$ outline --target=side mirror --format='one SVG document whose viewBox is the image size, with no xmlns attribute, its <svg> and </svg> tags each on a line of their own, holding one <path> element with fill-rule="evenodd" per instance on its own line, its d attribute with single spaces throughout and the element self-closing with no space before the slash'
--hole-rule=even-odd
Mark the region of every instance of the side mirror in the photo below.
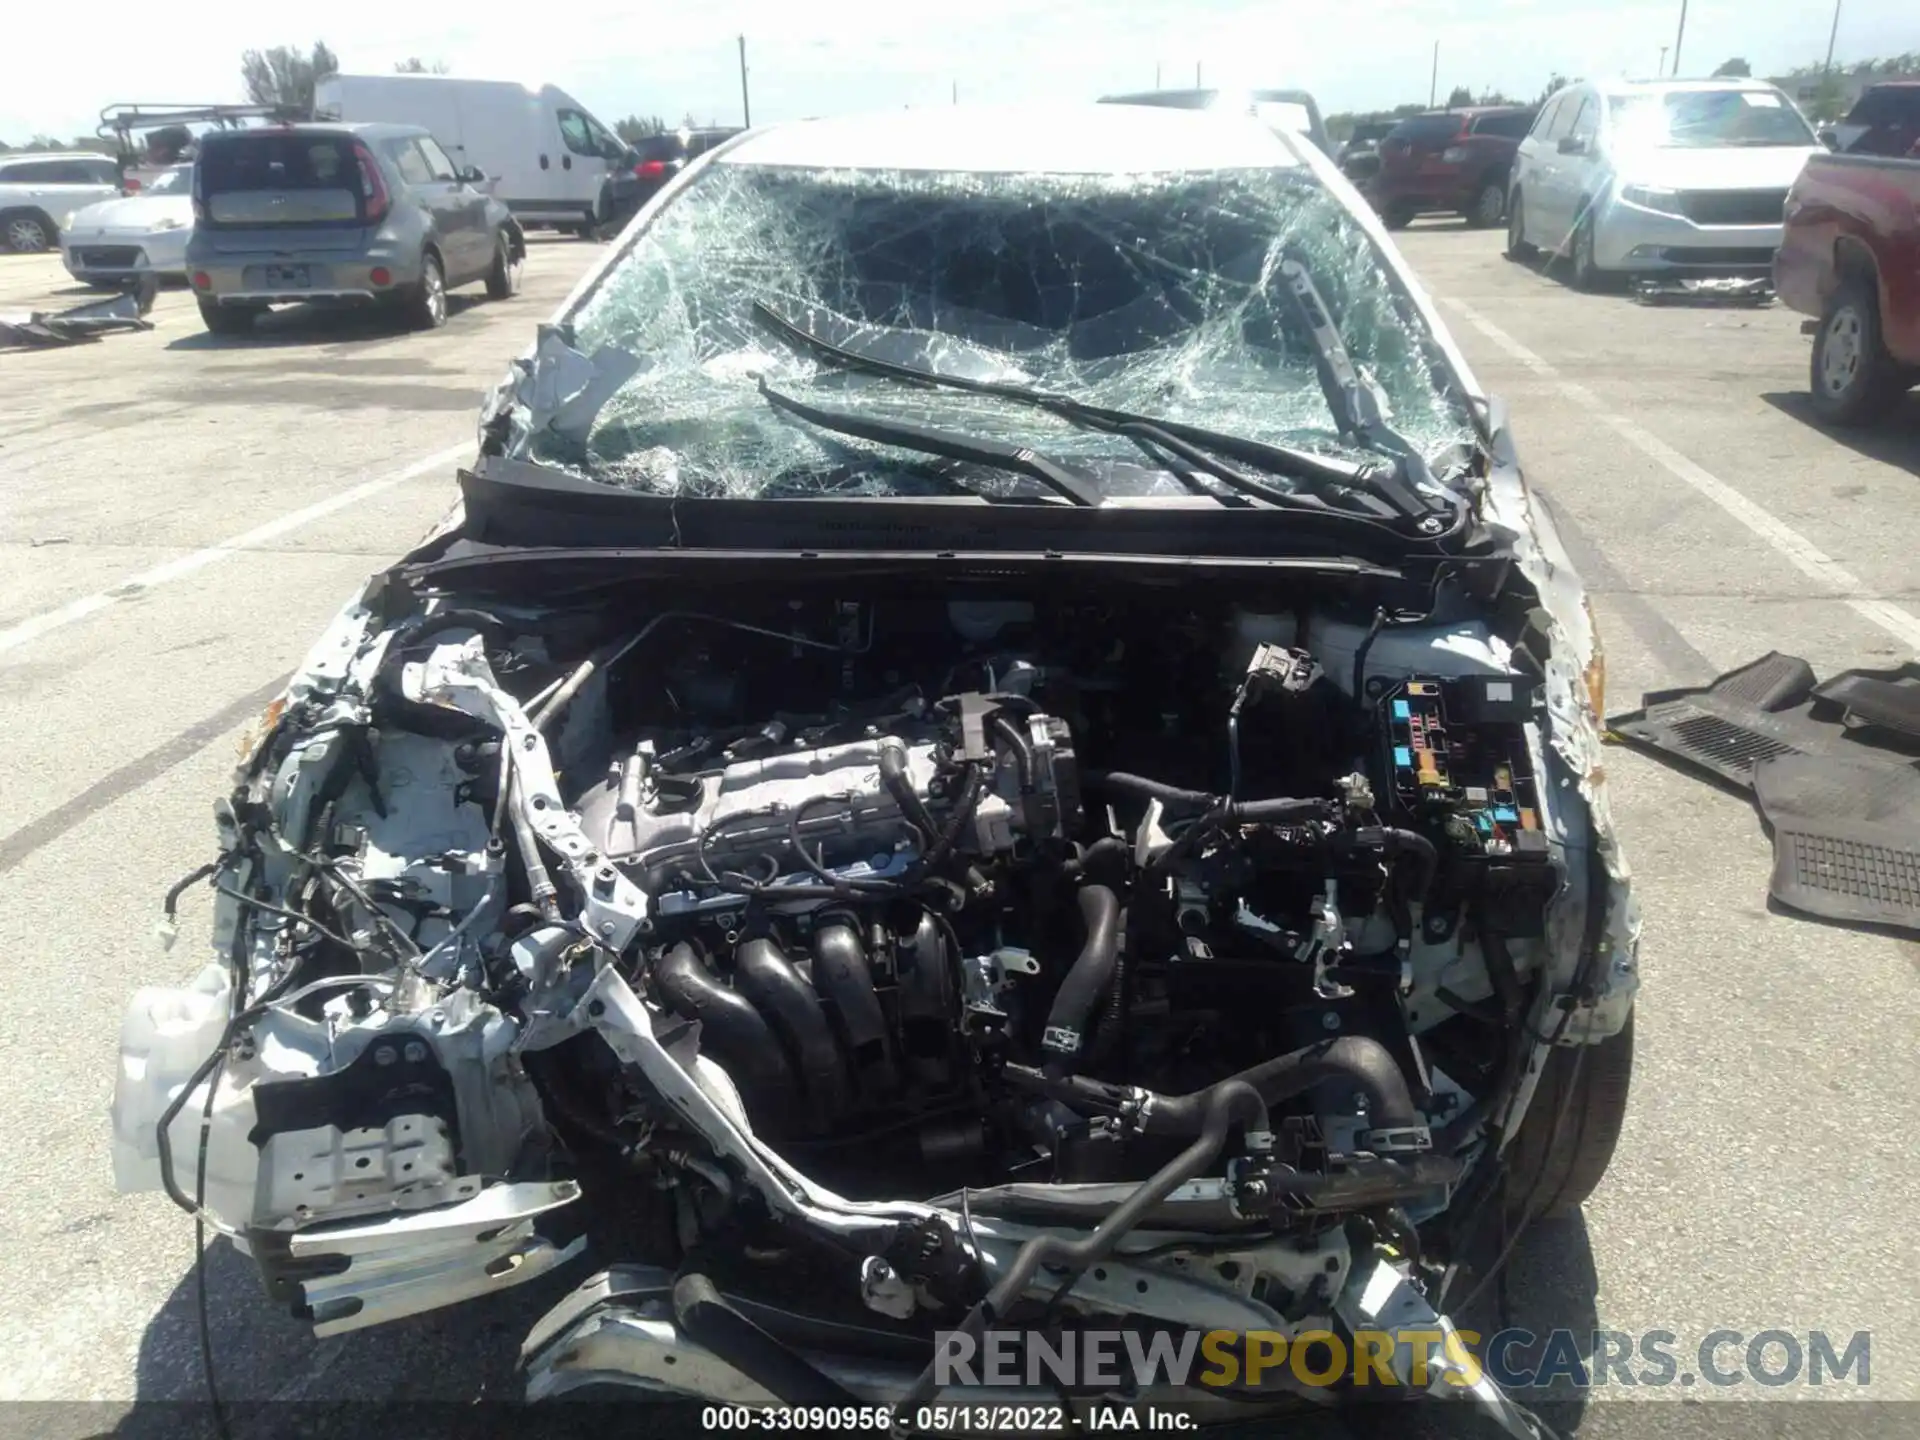
<svg viewBox="0 0 1920 1440">
<path fill-rule="evenodd" d="M 458 172 L 458 179 L 463 183 L 474 185 L 482 184 L 487 181 L 488 177 L 482 170 L 475 166 L 469 165 L 461 168 Z"/>
<path fill-rule="evenodd" d="M 1584 155 L 1588 153 L 1588 142 L 1583 138 L 1571 136 L 1561 137 L 1558 143 L 1558 153 L 1565 155 Z"/>
<path fill-rule="evenodd" d="M 1831 125 L 1819 127 L 1816 133 L 1818 141 L 1829 150 L 1838 151 L 1840 147 L 1839 137 L 1836 131 Z"/>
</svg>

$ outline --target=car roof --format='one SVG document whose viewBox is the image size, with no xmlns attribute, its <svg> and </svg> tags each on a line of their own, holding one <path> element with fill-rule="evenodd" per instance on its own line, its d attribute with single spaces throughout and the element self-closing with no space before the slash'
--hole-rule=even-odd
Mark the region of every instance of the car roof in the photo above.
<svg viewBox="0 0 1920 1440">
<path fill-rule="evenodd" d="M 932 171 L 1039 172 L 1111 175 L 1298 166 L 1302 161 L 1292 139 L 1245 114 L 1115 104 L 1076 103 L 1055 105 L 949 106 L 791 122 L 754 131 L 715 156 L 720 163 L 805 167 Z"/>
<path fill-rule="evenodd" d="M 1605 80 L 1586 82 L 1608 96 L 1718 90 L 1730 91 L 1751 90 L 1777 92 L 1778 88 L 1765 79 L 1740 77 L 1711 77 L 1696 79 L 1679 78 L 1652 80 Z"/>
<path fill-rule="evenodd" d="M 293 124 L 247 127 L 238 129 L 213 131 L 199 137 L 197 143 L 202 147 L 209 143 L 223 144 L 256 137 L 277 135 L 354 137 L 370 140 L 393 138 L 410 138 L 430 135 L 430 130 L 418 125 L 378 122 L 302 122 Z"/>
<path fill-rule="evenodd" d="M 87 160 L 102 161 L 111 164 L 115 163 L 113 156 L 97 151 L 0 151 L 0 164 L 9 164 L 22 162 Z"/>
<path fill-rule="evenodd" d="M 1108 104 L 1156 105 L 1166 108 L 1202 108 L 1222 97 L 1245 97 L 1258 101 L 1303 103 L 1318 109 L 1317 103 L 1309 92 L 1296 88 L 1258 88 L 1236 89 L 1206 88 L 1175 88 L 1131 92 L 1102 96 L 1100 103 Z"/>
</svg>

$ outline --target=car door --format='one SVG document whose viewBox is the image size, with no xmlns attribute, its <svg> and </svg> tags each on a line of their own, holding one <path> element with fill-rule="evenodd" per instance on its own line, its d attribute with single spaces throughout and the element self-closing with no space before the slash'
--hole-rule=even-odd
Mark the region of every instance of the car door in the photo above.
<svg viewBox="0 0 1920 1440">
<path fill-rule="evenodd" d="M 448 285 L 459 283 L 470 267 L 465 239 L 460 232 L 461 222 L 451 184 L 437 179 L 417 138 L 404 136 L 386 140 L 380 148 L 397 173 L 410 203 L 427 211 L 431 219 L 432 234 L 442 260 L 443 278 Z"/>
<path fill-rule="evenodd" d="M 1562 97 L 1543 136 L 1540 158 L 1544 178 L 1540 187 L 1541 199 L 1537 222 L 1532 225 L 1535 243 L 1553 251 L 1560 248 L 1571 228 L 1574 204 L 1573 186 L 1577 183 L 1573 158 L 1562 148 L 1589 99 L 1586 91 L 1573 91 Z"/>
<path fill-rule="evenodd" d="M 1544 105 L 1520 145 L 1516 158 L 1512 188 L 1521 191 L 1529 242 L 1537 237 L 1550 211 L 1549 187 L 1551 182 L 1551 144 L 1546 140 L 1564 96 L 1551 99 Z"/>
<path fill-rule="evenodd" d="M 1565 234 L 1569 235 L 1597 202 L 1605 187 L 1606 160 L 1600 142 L 1602 99 L 1596 91 L 1585 96 L 1561 147 L 1567 214 Z"/>
<path fill-rule="evenodd" d="M 598 201 L 607 163 L 594 134 L 595 128 L 583 111 L 562 106 L 554 112 L 561 134 L 562 145 L 559 161 L 563 175 L 556 187 L 557 198 L 563 202 L 589 210 Z"/>
<path fill-rule="evenodd" d="M 460 257 L 457 267 L 450 261 L 459 279 L 448 276 L 453 284 L 483 276 L 492 261 L 493 240 L 487 225 L 487 197 L 484 191 L 460 178 L 458 168 L 442 146 L 432 136 L 422 136 L 416 142 L 432 176 L 433 182 L 443 193 L 446 218 L 440 222 L 448 238 L 449 247 L 458 251 Z"/>
</svg>

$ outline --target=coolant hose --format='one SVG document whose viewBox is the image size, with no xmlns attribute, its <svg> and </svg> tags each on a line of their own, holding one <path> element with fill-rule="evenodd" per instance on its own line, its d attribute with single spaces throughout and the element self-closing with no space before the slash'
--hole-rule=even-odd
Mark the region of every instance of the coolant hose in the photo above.
<svg viewBox="0 0 1920 1440">
<path fill-rule="evenodd" d="M 817 1123 L 823 1126 L 846 1108 L 847 1078 L 841 1056 L 817 994 L 772 940 L 759 937 L 740 944 L 735 953 L 735 984 L 785 1043 L 797 1063 Z"/>
<path fill-rule="evenodd" d="M 711 1053 L 745 1094 L 750 1112 L 783 1114 L 796 1079 L 766 1018 L 745 995 L 720 983 L 702 965 L 690 943 L 682 942 L 670 948 L 653 968 L 652 977 L 669 1009 L 681 1018 L 701 1024 L 700 1048 Z"/>
<path fill-rule="evenodd" d="M 1079 1240 L 1069 1240 L 1057 1231 L 1042 1232 L 1025 1243 L 987 1294 L 965 1317 L 958 1329 L 977 1342 L 984 1331 L 1001 1319 L 1020 1297 L 1044 1265 L 1049 1269 L 1048 1284 L 1059 1278 L 1063 1291 L 1089 1268 L 1111 1255 L 1120 1242 L 1174 1190 L 1200 1174 L 1218 1158 L 1236 1121 L 1252 1132 L 1268 1130 L 1268 1111 L 1256 1089 L 1236 1079 L 1228 1079 L 1202 1093 L 1197 1138 L 1111 1211 L 1099 1226 Z M 938 1388 L 935 1362 L 930 1361 L 894 1412 L 896 1433 L 911 1425 L 916 1411 L 930 1400 Z"/>
<path fill-rule="evenodd" d="M 1395 1130 L 1424 1126 L 1424 1118 L 1415 1106 L 1404 1075 L 1386 1046 L 1368 1036 L 1349 1035 L 1325 1040 L 1256 1065 L 1212 1086 L 1186 1095 L 1155 1097 L 1141 1119 L 1146 1133 L 1175 1136 L 1194 1133 L 1204 1124 L 1212 1093 L 1222 1086 L 1242 1084 L 1252 1087 L 1269 1106 L 1300 1095 L 1322 1081 L 1336 1078 L 1356 1086 L 1367 1099 L 1370 1129 Z"/>
<path fill-rule="evenodd" d="M 1090 884 L 1081 886 L 1077 896 L 1087 935 L 1079 954 L 1054 997 L 1042 1043 L 1049 1060 L 1049 1073 L 1070 1074 L 1084 1046 L 1086 1030 L 1097 1006 L 1113 985 L 1118 960 L 1120 903 L 1114 890 L 1106 885 Z"/>
</svg>

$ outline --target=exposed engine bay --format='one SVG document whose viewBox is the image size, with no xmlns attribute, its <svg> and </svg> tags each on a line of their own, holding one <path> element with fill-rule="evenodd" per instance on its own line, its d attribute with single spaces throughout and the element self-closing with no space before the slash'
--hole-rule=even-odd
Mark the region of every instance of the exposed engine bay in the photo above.
<svg viewBox="0 0 1920 1440">
<path fill-rule="evenodd" d="M 1070 599 L 1009 584 L 999 590 L 857 587 L 673 604 L 639 592 L 538 611 L 466 598 L 351 607 L 316 648 L 221 812 L 215 960 L 192 990 L 143 991 L 128 1019 L 114 1123 L 122 1185 L 156 1181 L 255 1257 L 272 1292 L 325 1335 L 519 1284 L 587 1249 L 623 1267 L 527 1342 L 535 1394 L 606 1379 L 733 1400 L 800 1392 L 924 1399 L 928 1337 L 1045 1295 L 1054 1310 L 1207 1328 L 1359 1327 L 1369 1304 L 1436 1319 L 1423 1279 L 1445 1261 L 1450 1210 L 1526 1112 L 1535 1042 L 1555 1021 L 1557 904 L 1590 888 L 1588 818 L 1549 744 L 1538 661 L 1443 594 L 1426 616 L 1310 601 L 1248 609 L 1193 585 Z M 860 1354 L 856 1365 L 768 1365 L 802 1349 Z"/>
</svg>

